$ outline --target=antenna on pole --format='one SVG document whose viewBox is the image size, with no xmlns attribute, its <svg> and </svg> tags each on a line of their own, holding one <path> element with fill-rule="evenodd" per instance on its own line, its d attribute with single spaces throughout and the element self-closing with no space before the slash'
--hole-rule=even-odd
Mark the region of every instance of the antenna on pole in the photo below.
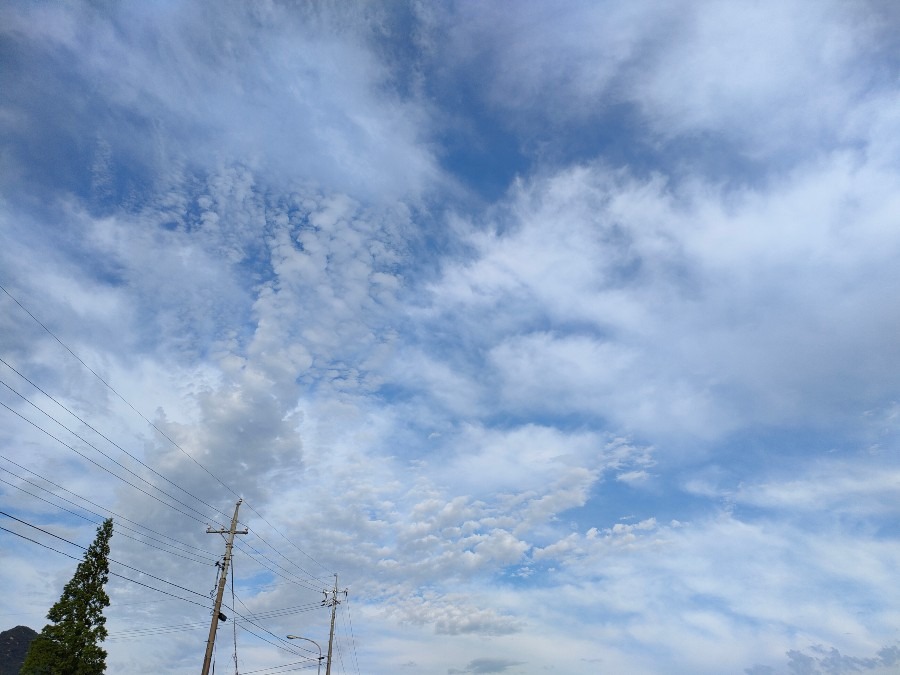
<svg viewBox="0 0 900 675">
<path fill-rule="evenodd" d="M 216 599 L 213 611 L 202 671 L 202 675 L 209 675 L 210 668 L 217 627 L 219 619 L 225 617 L 221 612 L 221 606 L 226 583 L 228 568 L 231 561 L 234 536 L 238 534 L 248 534 L 247 528 L 241 531 L 236 530 L 238 519 L 238 511 L 243 499 L 238 499 L 229 530 L 207 528 L 207 534 L 228 534 L 225 553 L 221 565 L 222 570 L 220 575 Z M 332 628 L 334 622 L 332 617 Z M 217 567 L 221 564 L 217 562 Z"/>
</svg>

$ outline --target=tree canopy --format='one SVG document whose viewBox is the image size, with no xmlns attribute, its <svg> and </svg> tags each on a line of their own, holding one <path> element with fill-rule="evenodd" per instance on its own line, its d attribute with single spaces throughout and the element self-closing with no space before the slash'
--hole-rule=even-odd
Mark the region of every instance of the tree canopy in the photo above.
<svg viewBox="0 0 900 675">
<path fill-rule="evenodd" d="M 109 576 L 108 561 L 110 539 L 112 535 L 112 519 L 106 519 L 99 528 L 94 541 L 86 551 L 83 561 L 78 566 L 74 575 L 66 585 L 60 598 L 49 610 L 47 617 L 50 622 L 32 642 L 21 671 L 21 675 L 101 675 L 105 670 L 106 651 L 99 645 L 107 636 L 103 611 L 111 602 L 104 588 Z"/>
</svg>

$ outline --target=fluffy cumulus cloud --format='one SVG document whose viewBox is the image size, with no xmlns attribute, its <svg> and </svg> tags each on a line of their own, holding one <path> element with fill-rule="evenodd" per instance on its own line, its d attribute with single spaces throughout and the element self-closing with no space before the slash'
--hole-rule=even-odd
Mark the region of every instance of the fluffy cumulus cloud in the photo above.
<svg viewBox="0 0 900 675">
<path fill-rule="evenodd" d="M 7 3 L 0 11 L 0 407 L 1 617 L 39 629 L 99 518 L 114 516 L 108 668 L 126 673 L 191 672 L 202 662 L 222 537 L 240 496 L 240 525 L 216 659 L 250 673 L 315 668 L 318 650 L 288 633 L 327 644 L 332 599 L 336 604 L 335 673 L 888 673 L 897 667 L 897 510 L 898 446 L 899 214 L 897 13 L 888 2 L 684 2 L 574 3 L 563 11 L 537 0 L 509 9 L 480 2 L 296 5 L 282 2 L 119 5 Z"/>
</svg>

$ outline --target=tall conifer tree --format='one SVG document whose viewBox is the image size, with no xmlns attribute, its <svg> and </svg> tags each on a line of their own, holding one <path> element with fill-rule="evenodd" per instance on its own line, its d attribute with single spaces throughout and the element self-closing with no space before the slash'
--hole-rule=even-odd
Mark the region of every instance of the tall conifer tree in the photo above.
<svg viewBox="0 0 900 675">
<path fill-rule="evenodd" d="M 31 645 L 21 670 L 21 675 L 101 675 L 105 670 L 106 651 L 99 645 L 108 635 L 102 610 L 110 604 L 109 598 L 104 589 L 109 573 L 108 565 L 109 541 L 112 535 L 112 519 L 106 519 L 98 529 L 95 540 L 87 550 L 73 577 L 66 585 L 60 598 L 48 612 L 47 617 L 52 623 L 47 624 Z"/>
</svg>

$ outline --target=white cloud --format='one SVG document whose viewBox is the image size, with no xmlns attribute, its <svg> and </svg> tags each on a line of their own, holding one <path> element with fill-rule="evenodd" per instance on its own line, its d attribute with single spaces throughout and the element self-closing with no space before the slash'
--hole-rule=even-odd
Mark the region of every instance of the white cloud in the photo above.
<svg viewBox="0 0 900 675">
<path fill-rule="evenodd" d="M 739 503 L 770 509 L 784 509 L 803 512 L 818 512 L 824 509 L 862 515 L 886 514 L 894 511 L 890 500 L 886 498 L 900 482 L 900 475 L 896 468 L 857 462 L 822 463 L 807 473 L 793 479 L 781 480 L 741 486 L 731 497 Z"/>
<path fill-rule="evenodd" d="M 156 7 L 12 6 L 0 10 L 12 68 L 5 71 L 3 195 L 0 211 L 2 281 L 114 387 L 192 455 L 248 498 L 240 514 L 254 532 L 238 543 L 237 594 L 253 612 L 280 611 L 263 622 L 274 633 L 323 637 L 329 620 L 317 603 L 336 569 L 352 603 L 363 672 L 544 672 L 716 673 L 752 667 L 883 668 L 898 620 L 891 576 L 900 554 L 893 538 L 896 416 L 898 198 L 893 62 L 870 62 L 892 39 L 884 7 L 682 4 L 575 5 L 566 13 L 528 2 L 512 14 L 487 5 L 292 8 L 276 3 Z M 3 296 L 0 337 L 3 354 L 99 429 L 228 516 L 237 498 L 166 441 Z M 12 417 L 0 428 L 0 446 L 36 470 L 215 557 L 221 538 L 205 534 L 206 519 L 181 515 L 80 464 L 66 450 Z M 464 201 L 435 162 L 465 124 L 503 127 L 532 165 L 493 206 Z M 27 547 L 3 548 L 6 608 L 24 606 L 36 628 L 71 566 L 48 555 L 22 574 Z M 130 672 L 195 669 L 202 630 L 111 644 L 111 668 Z M 197 623 L 206 610 L 171 599 L 146 605 L 140 590 L 116 581 L 110 629 Z M 115 554 L 204 594 L 215 579 L 211 565 L 184 561 L 116 535 Z M 4 485 L 0 499 L 81 542 L 90 529 Z M 758 174 L 713 174 L 699 150 L 680 147 L 705 138 L 726 164 L 755 160 Z M 246 636 L 241 667 L 276 667 L 288 655 Z M 607 119 L 632 154 L 624 167 L 587 131 Z M 563 166 L 574 143 L 596 157 Z"/>
<path fill-rule="evenodd" d="M 810 4 L 801 2 L 725 5 L 713 1 L 687 5 L 675 33 L 668 37 L 649 76 L 635 77 L 632 90 L 661 136 L 717 131 L 726 136 L 735 135 L 750 155 L 766 157 L 801 144 L 809 144 L 840 129 L 844 113 L 867 86 L 858 61 L 866 51 L 872 28 L 864 13 L 835 3 Z"/>
<path fill-rule="evenodd" d="M 110 160 L 117 165 L 130 161 L 166 174 L 173 162 L 185 166 L 199 163 L 209 170 L 238 156 L 248 166 L 267 167 L 271 179 L 308 180 L 375 199 L 420 192 L 438 175 L 430 155 L 417 137 L 428 125 L 417 109 L 387 91 L 387 73 L 365 42 L 374 9 L 292 9 L 273 3 L 256 3 L 251 7 L 222 8 L 205 5 L 159 9 L 128 7 L 101 10 L 87 6 L 23 7 L 7 12 L 6 32 L 17 44 L 53 61 L 62 54 L 73 79 L 90 85 L 79 91 L 67 90 L 74 102 L 66 126 L 91 138 L 100 130 L 116 148 Z M 82 113 L 99 105 L 98 116 L 110 115 L 119 126 L 98 127 L 98 120 Z M 31 97 L 39 106 L 44 87 L 36 88 Z M 32 124 L 27 135 L 38 133 Z"/>
<path fill-rule="evenodd" d="M 499 8 L 472 3 L 461 3 L 446 19 L 452 27 L 445 54 L 451 62 L 459 61 L 466 72 L 477 70 L 487 76 L 484 95 L 495 105 L 513 113 L 513 122 L 523 121 L 517 112 L 537 108 L 541 121 L 551 121 L 553 114 L 565 118 L 588 116 L 609 101 L 609 90 L 617 90 L 623 69 L 639 58 L 642 50 L 676 18 L 681 8 L 677 5 L 661 8 L 653 3 L 601 6 L 590 3 L 576 3 L 566 12 L 559 12 L 540 2 L 522 3 L 513 16 Z M 654 15 L 654 22 L 648 21 L 650 13 Z"/>
<path fill-rule="evenodd" d="M 493 108 L 502 111 L 505 123 L 523 132 L 524 144 L 535 152 L 553 155 L 555 148 L 547 133 L 577 122 L 590 127 L 608 123 L 617 106 L 633 106 L 626 133 L 645 132 L 632 140 L 652 148 L 673 141 L 694 145 L 698 154 L 687 161 L 695 162 L 708 152 L 727 162 L 726 146 L 739 157 L 790 163 L 827 147 L 860 140 L 846 123 L 860 102 L 890 88 L 890 77 L 876 66 L 891 40 L 887 35 L 899 17 L 878 2 L 849 6 L 835 2 L 727 3 L 699 1 L 670 3 L 634 2 L 621 6 L 579 2 L 560 14 L 541 2 L 522 3 L 514 17 L 477 3 L 462 3 L 448 18 L 454 28 L 441 56 L 449 63 L 443 69 L 461 77 L 477 71 L 481 76 L 479 94 Z"/>
<path fill-rule="evenodd" d="M 472 234 L 477 258 L 448 268 L 434 293 L 447 318 L 467 314 L 492 331 L 489 364 L 502 386 L 498 409 L 521 411 L 594 411 L 630 429 L 714 437 L 752 421 L 779 422 L 801 419 L 830 423 L 838 409 L 859 398 L 858 382 L 872 396 L 879 365 L 894 359 L 893 316 L 883 292 L 896 282 L 892 257 L 899 244 L 884 206 L 894 202 L 894 175 L 838 154 L 820 166 L 813 166 L 768 189 L 732 193 L 698 183 L 675 189 L 656 179 L 640 181 L 600 167 L 579 168 L 525 185 L 511 197 L 508 224 L 494 234 Z M 889 396 L 891 383 L 883 378 L 877 390 Z M 498 313 L 499 306 L 518 310 Z"/>
<path fill-rule="evenodd" d="M 577 567 L 579 583 L 561 599 L 576 616 L 583 608 L 614 622 L 619 629 L 619 645 L 632 645 L 630 649 L 667 649 L 670 672 L 710 672 L 747 667 L 757 655 L 768 654 L 755 662 L 783 663 L 788 649 L 805 649 L 815 644 L 832 644 L 846 653 L 870 653 L 891 639 L 892 600 L 880 597 L 885 572 L 899 552 L 893 543 L 875 543 L 848 531 L 807 532 L 771 521 L 754 524 L 723 515 L 716 519 L 687 526 L 663 526 L 650 520 L 632 526 L 618 525 L 606 530 L 575 533 L 534 554 L 539 562 L 551 557 Z M 852 586 L 855 590 L 852 602 L 841 590 Z M 719 659 L 716 666 L 702 664 L 705 658 Z M 828 607 L 826 612 L 815 615 L 815 607 Z M 739 635 L 740 650 L 731 642 Z"/>
</svg>

